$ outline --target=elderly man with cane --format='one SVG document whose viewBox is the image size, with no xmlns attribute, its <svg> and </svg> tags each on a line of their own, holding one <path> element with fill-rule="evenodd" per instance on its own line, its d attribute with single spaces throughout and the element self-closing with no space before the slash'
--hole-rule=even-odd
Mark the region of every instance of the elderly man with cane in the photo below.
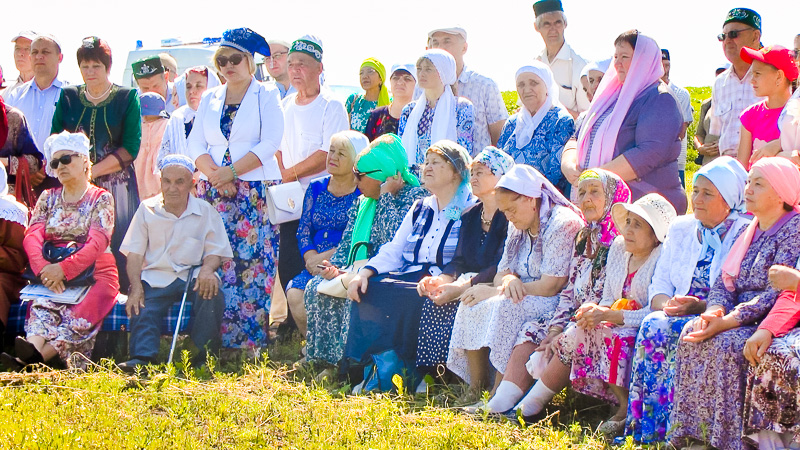
<svg viewBox="0 0 800 450">
<path fill-rule="evenodd" d="M 130 321 L 130 360 L 119 365 L 123 370 L 134 371 L 139 366 L 156 362 L 163 319 L 176 301 L 180 301 L 183 308 L 186 299 L 193 303 L 190 337 L 199 351 L 191 361 L 197 365 L 205 362 L 207 353 L 218 351 L 221 341 L 220 325 L 224 308 L 224 297 L 219 288 L 220 280 L 216 272 L 219 267 L 233 256 L 221 216 L 210 204 L 191 195 L 194 187 L 192 177 L 195 170 L 193 162 L 186 156 L 174 154 L 163 158 L 158 166 L 161 172 L 161 194 L 142 202 L 133 219 L 120 249 L 127 257 L 127 271 L 132 282 L 126 308 Z"/>
</svg>

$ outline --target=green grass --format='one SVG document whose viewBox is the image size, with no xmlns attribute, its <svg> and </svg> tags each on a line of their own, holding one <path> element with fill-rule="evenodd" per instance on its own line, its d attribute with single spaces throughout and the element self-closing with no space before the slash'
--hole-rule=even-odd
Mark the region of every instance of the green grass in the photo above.
<svg viewBox="0 0 800 450">
<path fill-rule="evenodd" d="M 515 423 L 471 418 L 443 404 L 448 398 L 448 392 L 416 397 L 385 394 L 365 396 L 346 396 L 337 387 L 302 380 L 283 367 L 261 360 L 245 364 L 234 374 L 209 369 L 182 371 L 182 363 L 156 368 L 137 377 L 121 374 L 108 361 L 83 373 L 60 371 L 43 371 L 25 374 L 0 373 L 0 448 L 27 449 L 50 449 L 54 448 L 187 449 L 221 448 L 227 449 L 274 448 L 331 449 L 386 449 L 393 448 L 450 449 L 600 449 L 607 445 L 582 423 L 569 420 L 566 425 L 523 427 Z"/>
</svg>

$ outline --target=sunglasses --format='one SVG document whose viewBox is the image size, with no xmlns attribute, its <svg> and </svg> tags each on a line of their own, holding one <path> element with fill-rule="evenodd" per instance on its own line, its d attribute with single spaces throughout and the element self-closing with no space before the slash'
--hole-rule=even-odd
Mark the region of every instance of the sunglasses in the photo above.
<svg viewBox="0 0 800 450">
<path fill-rule="evenodd" d="M 221 56 L 217 57 L 216 60 L 217 65 L 221 68 L 226 66 L 229 62 L 235 66 L 241 63 L 244 58 L 243 54 L 238 53 L 230 56 L 231 57 Z"/>
<path fill-rule="evenodd" d="M 361 172 L 357 171 L 354 167 L 353 172 L 353 173 L 357 180 L 359 181 L 365 176 L 371 174 L 376 173 L 381 171 L 381 169 L 377 169 L 365 172 Z"/>
<path fill-rule="evenodd" d="M 752 30 L 752 28 L 745 28 L 747 29 L 733 30 L 732 30 L 726 33 L 722 33 L 717 36 L 717 39 L 721 42 L 722 42 L 727 38 L 731 39 L 732 40 L 737 38 L 743 32 Z"/>
<path fill-rule="evenodd" d="M 64 155 L 50 162 L 50 167 L 54 170 L 59 167 L 59 163 L 62 165 L 67 165 L 71 164 L 73 157 L 77 157 L 81 154 L 75 153 L 73 154 Z"/>
</svg>

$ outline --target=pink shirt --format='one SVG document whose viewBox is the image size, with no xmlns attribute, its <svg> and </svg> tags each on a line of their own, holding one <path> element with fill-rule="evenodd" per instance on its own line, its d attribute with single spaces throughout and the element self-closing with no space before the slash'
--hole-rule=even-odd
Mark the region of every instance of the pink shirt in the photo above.
<svg viewBox="0 0 800 450">
<path fill-rule="evenodd" d="M 758 145 L 754 144 L 758 140 L 762 141 L 765 143 L 780 138 L 780 131 L 778 127 L 778 120 L 783 107 L 772 109 L 767 108 L 766 104 L 766 100 L 754 104 L 745 109 L 740 116 L 740 120 L 744 128 L 751 133 L 752 137 L 753 150 L 760 148 L 764 144 Z"/>
</svg>

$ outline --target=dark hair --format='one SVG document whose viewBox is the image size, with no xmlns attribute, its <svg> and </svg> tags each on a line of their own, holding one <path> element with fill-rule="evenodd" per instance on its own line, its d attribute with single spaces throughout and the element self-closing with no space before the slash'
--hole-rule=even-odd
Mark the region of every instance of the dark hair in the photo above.
<svg viewBox="0 0 800 450">
<path fill-rule="evenodd" d="M 788 204 L 789 203 L 784 202 L 783 205 L 783 209 L 788 212 L 793 210 L 794 208 L 793 206 Z"/>
<path fill-rule="evenodd" d="M 110 71 L 112 62 L 112 57 L 111 50 L 106 41 L 96 37 L 89 37 L 84 39 L 82 44 L 77 51 L 77 60 L 79 65 L 84 61 L 96 61 L 101 63 L 106 67 L 106 71 Z"/>
<path fill-rule="evenodd" d="M 631 47 L 635 49 L 636 44 L 639 32 L 635 29 L 631 29 L 620 34 L 614 41 L 614 45 L 617 46 L 623 43 L 628 43 Z"/>
</svg>

